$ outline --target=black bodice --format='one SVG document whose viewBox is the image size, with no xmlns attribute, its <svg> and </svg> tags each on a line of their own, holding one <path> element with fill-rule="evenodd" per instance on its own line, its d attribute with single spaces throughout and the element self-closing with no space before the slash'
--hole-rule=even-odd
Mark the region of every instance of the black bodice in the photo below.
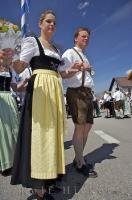
<svg viewBox="0 0 132 200">
<path fill-rule="evenodd" d="M 0 91 L 10 91 L 10 89 L 11 77 L 1 76 L 0 77 Z"/>
<path fill-rule="evenodd" d="M 39 56 L 35 56 L 31 59 L 30 64 L 32 71 L 38 69 L 43 69 L 57 71 L 58 66 L 62 63 L 61 62 L 59 59 L 55 58 L 54 58 L 50 56 L 45 55 L 44 51 L 40 42 L 38 38 L 35 37 L 36 40 L 39 48 L 40 54 Z"/>
</svg>

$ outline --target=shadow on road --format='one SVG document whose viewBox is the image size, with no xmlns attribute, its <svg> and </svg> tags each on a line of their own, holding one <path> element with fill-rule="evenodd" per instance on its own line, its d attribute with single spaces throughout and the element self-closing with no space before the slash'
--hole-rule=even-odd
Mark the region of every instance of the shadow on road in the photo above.
<svg viewBox="0 0 132 200">
<path fill-rule="evenodd" d="M 94 164 L 99 163 L 101 163 L 103 160 L 108 159 L 116 159 L 116 157 L 111 154 L 113 153 L 115 148 L 119 146 L 120 145 L 115 143 L 107 144 L 109 143 L 104 143 L 102 146 L 96 149 L 90 153 L 85 156 L 85 159 L 88 160 L 86 161 Z"/>
<path fill-rule="evenodd" d="M 85 182 L 88 178 L 89 177 L 84 177 L 84 176 L 77 173 L 72 163 L 71 163 L 66 166 L 66 175 L 63 179 L 61 183 L 62 189 L 63 189 L 62 192 L 56 195 L 55 194 L 55 199 L 63 200 L 67 200 L 72 198 L 75 194 L 79 192 Z M 85 157 L 86 161 L 93 164 L 94 165 L 96 165 L 96 163 L 100 163 L 103 161 L 107 159 L 116 159 L 116 157 L 111 155 L 113 153 L 115 148 L 119 146 L 119 145 L 114 143 L 110 144 L 104 143 L 103 145 L 90 153 L 88 153 Z M 71 148 L 72 143 L 70 142 L 72 141 L 67 141 L 65 147 L 66 149 Z"/>
</svg>

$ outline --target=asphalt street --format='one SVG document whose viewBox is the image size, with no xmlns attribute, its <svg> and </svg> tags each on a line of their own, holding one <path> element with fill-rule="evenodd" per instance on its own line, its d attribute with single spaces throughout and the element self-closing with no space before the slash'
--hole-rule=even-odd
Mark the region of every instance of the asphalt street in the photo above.
<svg viewBox="0 0 132 200">
<path fill-rule="evenodd" d="M 87 161 L 93 163 L 98 174 L 98 178 L 89 178 L 82 175 L 78 174 L 74 168 L 72 163 L 74 158 L 74 153 L 72 143 L 73 128 L 73 124 L 71 118 L 67 119 L 67 124 L 68 130 L 65 136 L 65 146 L 66 168 L 66 176 L 62 180 L 62 182 L 58 182 L 58 185 L 62 188 L 62 192 L 58 194 L 54 195 L 56 200 L 66 200 L 70 199 L 77 200 L 132 200 L 132 157 L 131 159 L 132 151 L 132 118 L 128 119 L 107 119 L 103 117 L 95 118 L 95 122 L 89 136 L 86 146 L 84 154 Z M 0 174 L 0 200 L 25 200 L 29 195 L 29 189 L 22 188 L 21 186 L 10 186 L 10 177 L 2 177 Z"/>
</svg>

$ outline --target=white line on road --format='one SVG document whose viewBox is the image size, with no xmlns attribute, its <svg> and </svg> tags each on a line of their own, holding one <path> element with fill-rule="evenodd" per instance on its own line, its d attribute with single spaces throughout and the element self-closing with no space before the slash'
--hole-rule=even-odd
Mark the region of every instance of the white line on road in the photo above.
<svg viewBox="0 0 132 200">
<path fill-rule="evenodd" d="M 121 142 L 116 139 L 105 133 L 101 130 L 95 130 L 94 132 L 98 135 L 103 139 L 109 143 L 114 143 L 118 144 Z"/>
</svg>

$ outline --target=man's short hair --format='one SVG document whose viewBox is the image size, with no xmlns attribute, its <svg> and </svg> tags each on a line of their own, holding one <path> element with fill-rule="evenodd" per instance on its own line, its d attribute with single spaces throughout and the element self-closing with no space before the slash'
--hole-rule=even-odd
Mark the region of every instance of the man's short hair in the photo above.
<svg viewBox="0 0 132 200">
<path fill-rule="evenodd" d="M 75 31 L 74 35 L 74 39 L 78 37 L 79 33 L 79 32 L 84 31 L 85 31 L 90 35 L 91 32 L 89 28 L 85 27 L 80 27 Z"/>
</svg>

